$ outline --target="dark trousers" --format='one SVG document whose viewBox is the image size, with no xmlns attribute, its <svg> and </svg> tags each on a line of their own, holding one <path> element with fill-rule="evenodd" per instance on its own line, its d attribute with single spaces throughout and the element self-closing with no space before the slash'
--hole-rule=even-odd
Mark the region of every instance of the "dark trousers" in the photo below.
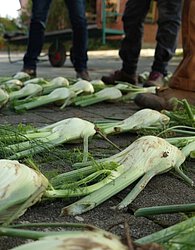
<svg viewBox="0 0 195 250">
<path fill-rule="evenodd" d="M 158 28 L 156 36 L 156 45 L 154 59 L 151 71 L 156 71 L 160 72 L 165 75 L 167 74 L 167 69 L 168 63 L 174 54 L 177 46 L 177 39 L 181 21 L 182 0 L 157 0 L 158 10 Z M 138 61 L 142 44 L 142 40 L 144 29 L 144 21 L 150 7 L 151 0 L 128 0 L 126 4 L 125 10 L 123 16 L 123 21 L 124 27 L 125 37 L 122 42 L 121 47 L 119 54 L 123 62 L 122 70 L 129 74 L 134 74 L 136 73 Z"/>
<path fill-rule="evenodd" d="M 88 37 L 87 22 L 85 14 L 85 0 L 75 0 L 77 1 L 69 0 L 64 0 L 66 4 L 69 11 L 69 17 L 71 22 L 73 33 L 73 61 L 74 67 L 77 72 L 81 72 L 87 68 L 87 59 L 88 61 L 87 52 L 87 45 Z M 47 20 L 48 13 L 51 2 L 51 0 L 32 0 L 32 13 L 29 31 L 29 36 L 27 50 L 25 54 L 23 59 L 24 63 L 24 68 L 36 69 L 37 59 L 41 52 L 43 46 L 44 40 L 44 36 L 45 28 Z"/>
</svg>

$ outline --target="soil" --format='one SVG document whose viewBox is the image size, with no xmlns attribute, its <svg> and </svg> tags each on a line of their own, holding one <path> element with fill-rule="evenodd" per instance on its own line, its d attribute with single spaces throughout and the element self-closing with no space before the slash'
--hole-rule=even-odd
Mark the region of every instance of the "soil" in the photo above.
<svg viewBox="0 0 195 250">
<path fill-rule="evenodd" d="M 195 198 L 194 189 L 185 183 L 171 171 L 167 173 L 154 177 L 128 208 L 120 211 L 116 211 L 111 208 L 117 204 L 130 192 L 134 184 L 130 186 L 94 209 L 78 216 L 60 216 L 61 209 L 71 202 L 63 200 L 42 201 L 29 208 L 26 213 L 14 223 L 52 222 L 70 222 L 90 224 L 106 230 L 118 235 L 123 239 L 126 237 L 125 226 L 126 222 L 129 227 L 132 239 L 135 240 L 167 227 L 175 224 L 185 219 L 186 215 L 181 213 L 179 214 L 168 214 L 144 217 L 135 217 L 134 213 L 138 208 L 152 206 L 174 204 L 195 203 Z M 61 111 L 58 107 L 49 106 L 26 112 L 22 114 L 18 114 L 6 109 L 2 110 L 0 116 L 0 123 L 18 124 L 21 123 L 28 124 L 30 123 L 35 126 L 43 126 L 70 117 L 79 117 L 93 122 L 94 121 L 110 117 L 122 119 L 126 118 L 138 110 L 138 107 L 132 103 L 100 103 L 86 108 L 72 107 L 68 107 Z M 117 153 L 117 149 L 112 146 L 107 142 L 99 138 L 92 138 L 89 143 L 89 152 L 96 157 L 112 155 Z M 137 134 L 126 133 L 125 134 L 115 135 L 108 137 L 122 149 L 127 147 L 130 143 L 136 139 Z M 0 237 L 0 250 L 8 250 L 29 241 L 24 239 L 9 237 Z M 195 165 L 193 161 L 186 161 L 186 166 L 185 170 L 190 177 L 195 181 Z M 40 167 L 43 172 L 58 168 L 55 162 L 49 162 L 44 164 Z M 64 144 L 64 149 L 69 149 L 78 146 L 82 148 L 81 144 L 76 145 Z M 64 170 L 71 169 L 70 163 L 64 162 Z M 61 227 L 56 230 L 63 230 Z"/>
</svg>

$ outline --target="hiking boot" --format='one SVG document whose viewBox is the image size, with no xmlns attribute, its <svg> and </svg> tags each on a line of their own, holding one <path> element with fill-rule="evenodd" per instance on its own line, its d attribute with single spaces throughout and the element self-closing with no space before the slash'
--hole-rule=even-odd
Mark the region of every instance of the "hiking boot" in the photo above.
<svg viewBox="0 0 195 250">
<path fill-rule="evenodd" d="M 36 71 L 37 70 L 28 68 L 24 68 L 20 71 L 26 73 L 31 77 L 29 78 L 35 78 L 36 76 Z"/>
<path fill-rule="evenodd" d="M 134 74 L 130 75 L 125 72 L 121 70 L 117 70 L 119 71 L 116 71 L 110 75 L 108 76 L 104 76 L 100 79 L 106 84 L 117 84 L 116 81 L 128 82 L 128 83 L 136 85 L 138 80 L 137 81 L 137 77 L 136 74 Z"/>
<path fill-rule="evenodd" d="M 148 93 L 142 93 L 137 95 L 134 100 L 135 104 L 142 108 L 149 108 L 154 109 L 160 111 L 164 109 L 168 110 L 172 110 L 175 108 L 175 104 L 174 100 L 176 99 L 181 100 L 186 99 L 191 105 L 195 105 L 195 92 L 191 91 L 180 90 L 166 87 L 164 88 L 157 88 L 156 90 L 156 94 Z"/>
<path fill-rule="evenodd" d="M 161 73 L 156 71 L 152 71 L 149 76 L 147 81 L 144 83 L 143 87 L 148 87 L 155 86 L 160 87 L 164 86 L 164 75 Z"/>
<path fill-rule="evenodd" d="M 77 79 L 81 79 L 89 81 L 91 81 L 91 79 L 90 78 L 87 70 L 82 70 L 84 71 L 78 72 L 76 73 L 76 77 Z"/>
</svg>

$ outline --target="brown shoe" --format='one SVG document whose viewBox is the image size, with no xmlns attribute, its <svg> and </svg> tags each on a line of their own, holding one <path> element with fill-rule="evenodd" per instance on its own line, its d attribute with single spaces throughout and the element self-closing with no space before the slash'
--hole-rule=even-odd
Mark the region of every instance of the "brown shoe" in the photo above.
<svg viewBox="0 0 195 250">
<path fill-rule="evenodd" d="M 24 68 L 20 71 L 26 73 L 31 77 L 29 78 L 35 78 L 36 76 L 36 71 L 37 70 L 28 68 Z"/>
<path fill-rule="evenodd" d="M 147 81 L 144 83 L 143 87 L 149 87 L 153 86 L 162 87 L 164 86 L 164 75 L 162 73 L 154 71 L 152 71 L 149 76 Z"/>
<path fill-rule="evenodd" d="M 89 78 L 89 74 L 87 70 L 82 70 L 84 71 L 78 72 L 76 73 L 76 77 L 77 79 L 81 79 L 89 81 L 91 81 L 90 76 Z"/>
<path fill-rule="evenodd" d="M 138 80 L 137 81 L 137 76 L 135 74 L 131 75 L 130 75 L 125 72 L 121 70 L 117 70 L 119 71 L 116 71 L 112 74 L 108 76 L 104 76 L 100 79 L 106 84 L 117 84 L 116 81 L 128 82 L 129 83 L 136 85 L 136 84 Z"/>
<path fill-rule="evenodd" d="M 168 88 L 162 88 L 156 89 L 156 94 L 149 93 L 145 93 L 139 94 L 135 97 L 134 101 L 139 107 L 144 108 L 149 108 L 154 109 L 159 111 L 163 109 L 169 110 L 173 110 L 175 106 L 174 98 L 175 99 L 181 100 L 186 99 L 191 105 L 195 105 L 195 92 L 189 91 L 181 90 L 170 88 L 166 87 Z"/>
<path fill-rule="evenodd" d="M 148 108 L 160 111 L 164 109 L 170 110 L 174 109 L 173 108 L 170 103 L 163 98 L 164 97 L 160 97 L 155 94 L 149 93 L 139 93 L 134 99 L 135 104 L 139 106 L 141 108 Z"/>
</svg>

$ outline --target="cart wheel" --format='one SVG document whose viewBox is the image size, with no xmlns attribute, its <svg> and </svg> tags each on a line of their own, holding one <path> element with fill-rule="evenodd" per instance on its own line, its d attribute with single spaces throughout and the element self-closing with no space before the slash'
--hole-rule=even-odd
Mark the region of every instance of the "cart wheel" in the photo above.
<svg viewBox="0 0 195 250">
<path fill-rule="evenodd" d="M 49 47 L 49 51 L 48 54 L 49 60 L 52 66 L 55 67 L 59 67 L 63 66 L 66 59 L 66 51 L 65 47 L 62 43 L 58 42 L 54 43 L 51 43 L 53 44 Z"/>
<path fill-rule="evenodd" d="M 73 65 L 74 65 L 74 60 L 73 47 L 71 47 L 70 50 L 70 60 Z"/>
</svg>

